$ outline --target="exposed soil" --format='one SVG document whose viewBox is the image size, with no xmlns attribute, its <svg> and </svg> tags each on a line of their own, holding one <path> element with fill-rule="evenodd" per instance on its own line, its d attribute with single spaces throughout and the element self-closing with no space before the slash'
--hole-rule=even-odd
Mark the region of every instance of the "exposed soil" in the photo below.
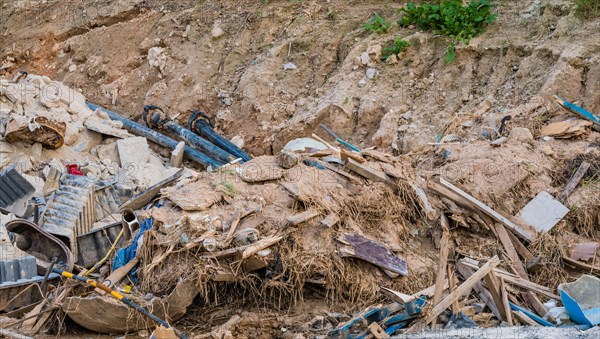
<svg viewBox="0 0 600 339">
<path fill-rule="evenodd" d="M 86 99 L 137 121 L 145 104 L 158 105 L 184 126 L 192 109 L 205 111 L 218 131 L 229 138 L 238 136 L 244 139 L 244 148 L 255 156 L 277 154 L 289 140 L 314 134 L 331 141 L 318 124 L 324 124 L 359 148 L 373 146 L 401 157 L 424 178 L 439 173 L 468 188 L 471 195 L 507 213 L 515 214 L 543 189 L 557 196 L 583 159 L 592 159 L 593 165 L 587 177 L 565 204 L 573 210 L 552 233 L 552 246 L 531 245 L 532 253 L 554 259 L 568 249 L 560 242 L 579 236 L 600 240 L 600 184 L 598 164 L 600 157 L 600 132 L 589 127 L 583 135 L 569 139 L 543 139 L 539 132 L 544 125 L 574 116 L 550 100 L 554 93 L 595 113 L 600 112 L 600 19 L 583 20 L 576 16 L 571 0 L 535 0 L 499 1 L 498 20 L 489 26 L 486 33 L 457 48 L 457 60 L 451 64 L 445 63 L 446 38 L 416 29 L 394 27 L 387 35 L 367 32 L 361 26 L 376 12 L 392 21 L 400 18 L 397 10 L 404 3 L 371 1 L 171 1 L 98 0 L 86 1 L 7 1 L 0 3 L 0 78 L 11 78 L 19 69 L 66 83 L 86 95 Z M 324 302 L 321 295 L 306 292 L 296 304 L 248 306 L 231 300 L 215 300 L 210 308 L 194 308 L 178 324 L 197 334 L 208 332 L 238 313 L 243 319 L 231 330 L 235 336 L 296 338 L 293 333 L 311 333 L 308 323 L 323 312 L 355 310 L 362 306 Z M 488 257 L 499 251 L 499 244 L 454 220 L 452 233 L 463 241 L 456 244 L 457 252 L 476 257 Z M 423 258 L 415 290 L 431 285 L 436 253 L 428 226 L 402 224 L 403 230 L 419 235 L 414 247 L 435 255 Z M 356 57 L 375 46 L 384 45 L 399 36 L 412 43 L 394 65 L 374 59 L 370 67 L 357 63 Z M 507 114 L 512 117 L 504 133 L 510 140 L 500 148 L 492 148 L 480 133 L 497 125 Z M 550 264 L 532 278 L 540 284 L 555 287 L 573 276 Z M 468 144 L 430 145 L 452 133 Z M 371 67 L 378 71 L 373 79 L 367 79 L 366 70 Z M 515 128 L 529 128 L 532 137 L 524 136 Z M 284 64 L 292 62 L 296 70 L 284 70 Z M 374 237 L 387 238 L 386 234 L 374 232 Z M 320 319 L 318 333 L 327 325 Z M 307 238 L 323 236 L 308 233 Z M 406 260 L 419 265 L 416 258 Z"/>
</svg>

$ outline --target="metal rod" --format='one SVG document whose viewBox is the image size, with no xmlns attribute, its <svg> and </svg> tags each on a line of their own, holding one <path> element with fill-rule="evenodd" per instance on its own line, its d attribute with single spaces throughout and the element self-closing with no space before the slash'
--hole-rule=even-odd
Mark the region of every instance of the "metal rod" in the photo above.
<svg viewBox="0 0 600 339">
<path fill-rule="evenodd" d="M 110 119 L 122 122 L 123 123 L 123 127 L 133 134 L 145 137 L 149 140 L 157 144 L 174 150 L 178 143 L 177 141 L 149 128 L 125 118 L 117 113 L 113 112 L 89 102 L 86 102 L 89 108 L 93 110 L 100 109 L 108 115 Z M 184 150 L 184 155 L 189 159 L 205 167 L 211 166 L 216 168 L 224 164 L 224 162 L 220 162 L 212 158 L 193 148 L 186 146 Z"/>
<path fill-rule="evenodd" d="M 249 161 L 251 158 L 248 154 L 234 144 L 226 138 L 215 132 L 211 124 L 206 119 L 204 113 L 197 110 L 193 110 L 188 122 L 190 130 L 199 135 L 205 138 L 222 149 L 243 160 L 243 162 Z"/>
<path fill-rule="evenodd" d="M 150 128 L 155 129 L 159 129 L 167 131 L 177 136 L 191 145 L 197 148 L 211 157 L 224 163 L 227 163 L 235 159 L 236 157 L 222 149 L 216 146 L 209 141 L 197 135 L 191 131 L 181 126 L 169 119 L 160 107 L 152 105 L 146 105 L 144 108 L 143 119 Z"/>
<path fill-rule="evenodd" d="M 65 277 L 83 282 L 88 284 L 93 287 L 97 288 L 104 291 L 108 293 L 120 301 L 134 309 L 140 313 L 148 317 L 160 325 L 166 328 L 171 328 L 171 326 L 165 321 L 159 318 L 142 307 L 134 303 L 129 299 L 118 292 L 102 284 L 98 284 L 96 281 L 79 276 L 59 269 L 54 269 L 53 272 L 60 274 Z M 174 332 L 182 339 L 187 339 L 186 335 L 182 332 L 178 330 L 173 327 Z"/>
<path fill-rule="evenodd" d="M 340 138 L 332 131 L 324 125 L 320 123 L 320 127 L 326 131 L 329 134 L 338 142 L 347 148 L 353 151 L 359 152 L 361 151 L 359 148 Z"/>
</svg>

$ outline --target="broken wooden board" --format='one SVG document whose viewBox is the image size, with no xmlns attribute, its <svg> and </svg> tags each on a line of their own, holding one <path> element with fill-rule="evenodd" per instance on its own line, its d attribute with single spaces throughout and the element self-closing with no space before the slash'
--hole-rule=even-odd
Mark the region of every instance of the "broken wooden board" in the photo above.
<svg viewBox="0 0 600 339">
<path fill-rule="evenodd" d="M 540 130 L 540 135 L 545 136 L 550 136 L 556 138 L 570 138 L 582 135 L 587 133 L 586 127 L 590 127 L 593 123 L 591 121 L 575 118 L 570 118 L 564 121 L 555 122 L 545 126 Z"/>
<path fill-rule="evenodd" d="M 484 287 L 482 282 L 480 281 L 473 286 L 473 290 L 477 293 L 480 298 L 490 309 L 496 318 L 501 319 L 502 315 L 496 305 L 490 292 Z M 461 261 L 457 261 L 456 268 L 463 277 L 465 279 L 469 278 L 476 270 L 465 265 Z"/>
<path fill-rule="evenodd" d="M 595 257 L 598 247 L 598 242 L 581 242 L 579 243 L 575 243 L 571 245 L 569 257 L 574 260 L 581 260 L 586 261 L 591 259 Z"/>
<path fill-rule="evenodd" d="M 552 289 L 532 282 L 519 276 L 510 273 L 500 269 L 494 269 L 494 273 L 501 278 L 506 282 L 524 289 L 530 291 L 540 294 L 552 299 L 560 300 L 560 297 L 552 292 Z M 462 258 L 459 262 L 473 269 L 478 269 L 479 267 L 477 261 L 469 258 Z"/>
<path fill-rule="evenodd" d="M 521 219 L 530 225 L 534 227 L 537 232 L 549 232 L 570 210 L 544 190 L 542 191 L 523 208 L 518 214 Z"/>
<path fill-rule="evenodd" d="M 590 163 L 583 161 L 576 172 L 567 184 L 565 189 L 560 195 L 558 200 L 563 203 L 564 203 L 569 196 L 577 186 L 581 180 L 585 175 L 591 166 Z"/>
<path fill-rule="evenodd" d="M 467 201 L 473 205 L 471 206 L 480 210 L 492 218 L 508 227 L 515 232 L 520 236 L 529 241 L 535 240 L 535 231 L 529 227 L 525 225 L 518 225 L 508 219 L 492 209 L 491 208 L 442 178 L 440 178 L 440 184 L 446 188 L 457 194 Z"/>
<path fill-rule="evenodd" d="M 320 215 L 320 212 L 314 209 L 310 209 L 287 217 L 286 220 L 287 221 L 289 225 L 295 226 L 307 221 Z"/>
<path fill-rule="evenodd" d="M 339 249 L 342 256 L 346 256 L 355 257 L 373 264 L 381 268 L 404 276 L 408 275 L 408 268 L 406 262 L 398 257 L 380 244 L 356 234 L 345 234 L 343 240 L 351 246 Z"/>
<path fill-rule="evenodd" d="M 148 189 L 141 193 L 133 197 L 129 200 L 122 204 L 119 208 L 122 210 L 128 208 L 128 209 L 137 210 L 142 208 L 148 203 L 160 192 L 161 188 L 165 187 L 169 185 L 179 178 L 185 173 L 185 169 L 181 169 L 174 174 L 149 187 Z"/>
<path fill-rule="evenodd" d="M 398 185 L 391 180 L 385 173 L 374 169 L 367 166 L 359 163 L 351 158 L 348 158 L 346 163 L 345 168 L 358 174 L 365 178 L 376 182 L 380 182 L 384 183 L 393 189 L 394 191 L 398 191 Z"/>
</svg>

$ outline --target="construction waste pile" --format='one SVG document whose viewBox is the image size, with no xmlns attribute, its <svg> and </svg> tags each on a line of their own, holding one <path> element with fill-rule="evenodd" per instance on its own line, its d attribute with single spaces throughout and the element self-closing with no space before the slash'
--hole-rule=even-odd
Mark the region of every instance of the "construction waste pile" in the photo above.
<svg viewBox="0 0 600 339">
<path fill-rule="evenodd" d="M 520 326 L 539 326 L 593 332 L 600 322 L 600 267 L 598 260 L 600 212 L 600 150 L 598 146 L 598 116 L 556 97 L 569 119 L 544 126 L 541 133 L 558 147 L 574 136 L 592 135 L 579 156 L 564 162 L 561 168 L 505 168 L 507 161 L 533 164 L 538 156 L 531 131 L 502 119 L 501 125 L 465 142 L 449 134 L 415 154 L 394 155 L 374 148 L 360 149 L 324 126 L 311 135 L 292 140 L 277 154 L 253 157 L 214 130 L 208 117 L 198 110 L 182 116 L 148 105 L 137 122 L 88 102 L 81 93 L 49 78 L 20 72 L 11 80 L 0 80 L 0 198 L 2 250 L 0 292 L 0 335 L 15 338 L 66 333 L 73 325 L 84 331 L 115 335 L 134 334 L 158 338 L 309 337 L 354 338 L 384 338 L 395 335 L 422 335 L 420 331 Z M 278 314 L 308 299 L 322 299 L 336 311 L 322 313 L 303 323 L 284 321 L 286 329 L 247 330 L 260 327 L 241 313 L 229 317 L 213 328 L 192 327 L 186 319 L 192 307 L 208 307 L 225 299 L 234 306 L 255 305 Z M 560 188 L 552 187 L 540 173 L 560 176 Z M 533 196 L 524 195 L 524 181 Z M 514 216 L 505 211 L 520 208 Z"/>
</svg>

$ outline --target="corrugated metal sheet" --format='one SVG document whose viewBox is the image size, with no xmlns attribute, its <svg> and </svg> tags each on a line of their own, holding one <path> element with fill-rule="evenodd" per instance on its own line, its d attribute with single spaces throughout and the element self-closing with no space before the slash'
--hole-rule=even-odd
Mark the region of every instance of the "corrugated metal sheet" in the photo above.
<svg viewBox="0 0 600 339">
<path fill-rule="evenodd" d="M 0 173 L 0 208 L 10 212 L 20 217 L 22 217 L 26 210 L 29 201 L 35 192 L 35 188 L 22 176 L 18 172 L 14 165 Z"/>
<path fill-rule="evenodd" d="M 66 175 L 57 191 L 55 191 L 49 200 L 41 221 L 41 225 L 44 230 L 67 241 L 73 253 L 77 253 L 77 236 L 84 234 L 90 231 L 95 220 L 95 194 L 94 183 L 88 178 L 84 176 Z"/>
<path fill-rule="evenodd" d="M 111 214 L 119 212 L 119 206 L 121 203 L 119 196 L 114 186 L 109 183 L 105 183 L 101 182 L 99 187 L 96 188 L 95 193 L 95 221 L 100 220 Z"/>
<path fill-rule="evenodd" d="M 37 275 L 37 270 L 36 261 L 35 257 L 31 256 L 22 256 L 24 257 L 5 260 L 0 260 L 0 288 L 4 283 L 11 282 L 17 282 L 18 280 L 29 279 Z"/>
</svg>

